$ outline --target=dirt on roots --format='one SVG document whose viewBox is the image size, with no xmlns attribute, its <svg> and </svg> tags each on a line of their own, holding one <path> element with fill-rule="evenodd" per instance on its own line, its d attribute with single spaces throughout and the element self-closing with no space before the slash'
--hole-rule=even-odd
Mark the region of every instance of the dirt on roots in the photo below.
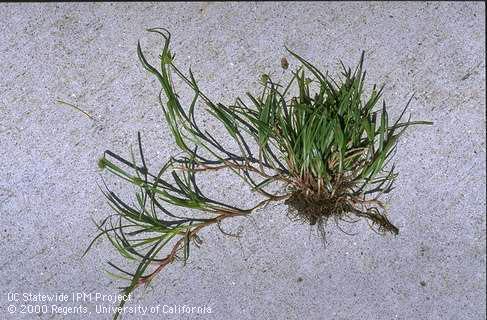
<svg viewBox="0 0 487 320">
<path fill-rule="evenodd" d="M 366 218 L 370 226 L 373 230 L 382 234 L 388 232 L 397 235 L 399 231 L 388 219 L 381 203 L 375 200 L 371 206 L 371 202 L 344 192 L 333 194 L 326 192 L 312 193 L 299 190 L 292 193 L 290 197 L 284 202 L 288 207 L 288 215 L 292 220 L 317 225 L 322 230 L 321 232 L 324 236 L 324 227 L 330 218 L 336 222 L 341 221 L 352 223 L 358 221 L 358 218 Z"/>
</svg>

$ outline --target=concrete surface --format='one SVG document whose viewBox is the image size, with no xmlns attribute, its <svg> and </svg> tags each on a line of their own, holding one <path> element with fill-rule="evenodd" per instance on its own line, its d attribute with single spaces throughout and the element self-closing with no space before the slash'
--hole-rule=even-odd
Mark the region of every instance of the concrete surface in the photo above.
<svg viewBox="0 0 487 320">
<path fill-rule="evenodd" d="M 146 143 L 146 155 L 151 164 L 158 165 L 176 151 L 157 105 L 158 84 L 139 65 L 136 54 L 137 39 L 155 56 L 159 49 L 159 39 L 144 32 L 147 27 L 164 26 L 172 30 L 177 63 L 185 69 L 191 64 L 201 86 L 216 101 L 230 102 L 232 97 L 256 90 L 260 73 L 280 74 L 279 64 L 286 44 L 324 69 L 337 70 L 340 57 L 347 64 L 355 64 L 362 49 L 366 50 L 369 82 L 387 82 L 385 98 L 395 116 L 413 91 L 416 95 L 411 110 L 414 118 L 435 121 L 434 127 L 419 127 L 410 131 L 401 142 L 396 160 L 400 174 L 396 190 L 387 199 L 392 220 L 401 228 L 399 237 L 379 237 L 363 223 L 348 227 L 359 235 L 351 237 L 332 230 L 326 250 L 307 226 L 292 224 L 285 216 L 282 204 L 257 212 L 254 219 L 242 221 L 228 228 L 244 227 L 241 241 L 223 237 L 215 230 L 204 232 L 204 247 L 194 251 L 187 267 L 176 264 L 166 270 L 145 292 L 137 291 L 132 306 L 178 305 L 210 306 L 212 313 L 203 315 L 171 314 L 125 316 L 134 319 L 485 319 L 486 262 L 485 193 L 485 4 L 480 2 L 460 3 L 350 3 L 255 3 L 10 4 L 0 4 L 0 251 L 0 319 L 110 319 L 109 315 L 95 313 L 95 302 L 60 302 L 61 306 L 83 306 L 94 312 L 90 315 L 35 314 L 19 314 L 22 302 L 9 302 L 9 293 L 53 294 L 74 292 L 116 294 L 118 285 L 103 272 L 107 260 L 121 261 L 107 241 L 101 241 L 85 259 L 79 257 L 96 231 L 89 218 L 99 219 L 111 212 L 96 184 L 101 181 L 95 162 L 106 148 L 125 154 L 140 130 Z M 242 197 L 240 181 L 225 175 L 216 188 L 213 194 L 225 200 L 252 201 L 250 193 Z M 68 107 L 56 103 L 57 98 L 75 104 L 91 114 L 95 121 Z M 17 308 L 16 313 L 8 314 L 10 304 Z M 109 183 L 121 183 L 107 176 Z"/>
</svg>

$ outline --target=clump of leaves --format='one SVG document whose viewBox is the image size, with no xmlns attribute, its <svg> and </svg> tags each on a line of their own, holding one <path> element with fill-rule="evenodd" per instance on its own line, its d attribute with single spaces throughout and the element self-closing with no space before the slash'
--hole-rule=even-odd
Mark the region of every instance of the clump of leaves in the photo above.
<svg viewBox="0 0 487 320">
<path fill-rule="evenodd" d="M 146 285 L 167 265 L 177 260 L 187 261 L 192 246 L 199 246 L 203 243 L 198 235 L 201 230 L 212 225 L 219 226 L 224 219 L 251 214 L 257 208 L 275 201 L 285 201 L 290 217 L 316 226 L 324 237 L 328 220 L 354 222 L 363 217 L 376 232 L 398 234 L 398 228 L 391 223 L 379 196 L 392 190 L 397 175 L 393 165 L 388 167 L 399 138 L 410 125 L 431 124 L 425 121 L 401 121 L 411 100 L 406 105 L 399 117 L 391 124 L 385 102 L 377 109 L 384 88 L 374 85 L 368 97 L 364 98 L 364 84 L 366 73 L 363 69 L 364 54 L 353 71 L 342 64 L 341 78 L 334 79 L 289 49 L 289 53 L 301 66 L 292 72 L 290 81 L 284 85 L 274 82 L 268 74 L 261 77 L 262 92 L 258 95 L 247 94 L 247 99 L 236 98 L 233 104 L 214 103 L 200 88 L 191 71 L 185 74 L 174 64 L 174 56 L 170 51 L 171 36 L 166 29 L 157 28 L 147 30 L 163 37 L 164 43 L 157 67 L 149 63 L 139 43 L 137 49 L 141 65 L 158 79 L 161 86 L 159 101 L 168 126 L 183 155 L 171 158 L 160 170 L 153 172 L 146 166 L 140 134 L 138 136 L 138 162 L 133 153 L 128 159 L 107 150 L 98 165 L 136 187 L 136 203 L 125 202 L 105 185 L 104 193 L 114 212 L 97 225 L 101 233 L 90 243 L 105 235 L 123 257 L 139 262 L 136 270 L 131 272 L 109 263 L 121 276 L 129 281 L 123 292 L 127 295 L 140 285 Z M 259 200 L 254 207 L 242 208 L 223 203 L 203 193 L 199 187 L 196 178 L 201 171 L 229 170 L 251 186 Z M 200 125 L 195 117 L 195 110 L 202 102 L 206 111 L 225 128 L 227 141 L 221 141 Z M 175 74 L 194 92 L 191 103 L 184 107 L 172 81 Z M 283 69 L 288 69 L 289 63 L 284 58 L 281 62 Z M 235 148 L 226 147 L 228 140 L 234 143 Z"/>
</svg>

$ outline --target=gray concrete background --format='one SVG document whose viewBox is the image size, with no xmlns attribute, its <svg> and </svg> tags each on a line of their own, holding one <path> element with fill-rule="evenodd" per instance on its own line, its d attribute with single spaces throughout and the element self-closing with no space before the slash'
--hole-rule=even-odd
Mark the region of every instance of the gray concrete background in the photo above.
<svg viewBox="0 0 487 320">
<path fill-rule="evenodd" d="M 171 30 L 176 61 L 185 70 L 190 64 L 203 89 L 216 101 L 230 102 L 235 96 L 255 91 L 260 73 L 280 75 L 279 64 L 286 44 L 324 69 L 338 70 L 338 59 L 354 65 L 363 49 L 367 51 L 366 66 L 370 82 L 387 83 L 385 98 L 395 116 L 413 91 L 416 95 L 411 110 L 414 118 L 435 121 L 435 126 L 413 128 L 400 143 L 396 160 L 400 175 L 396 190 L 387 198 L 391 219 L 401 229 L 398 237 L 379 237 L 363 223 L 348 227 L 359 235 L 351 237 L 332 230 L 326 250 L 307 226 L 290 223 L 281 204 L 255 213 L 254 220 L 239 221 L 228 228 L 243 227 L 242 241 L 221 236 L 214 228 L 203 233 L 204 247 L 193 251 L 188 266 L 172 265 L 145 292 L 137 291 L 133 305 L 175 304 L 212 307 L 212 314 L 195 316 L 167 315 L 125 317 L 135 319 L 485 319 L 486 262 L 485 197 L 485 3 L 277 3 L 65 4 L 0 4 L 0 253 L 0 319 L 110 319 L 108 315 L 81 316 L 8 314 L 8 293 L 116 293 L 117 284 L 104 273 L 107 260 L 121 261 L 106 239 L 100 242 L 85 259 L 79 257 L 96 231 L 89 218 L 99 219 L 111 212 L 96 184 L 101 181 L 95 162 L 106 148 L 128 155 L 128 146 L 135 143 L 137 130 L 142 132 L 149 162 L 156 166 L 177 152 L 156 101 L 159 86 L 139 65 L 136 54 L 136 40 L 155 55 L 159 51 L 160 39 L 143 32 L 146 27 L 164 26 Z M 236 179 L 227 174 L 206 182 L 206 187 L 217 183 L 213 196 L 247 205 L 253 198 Z M 69 107 L 56 104 L 58 98 L 75 104 L 93 115 L 95 122 Z M 95 302 L 83 304 L 94 312 Z"/>
</svg>

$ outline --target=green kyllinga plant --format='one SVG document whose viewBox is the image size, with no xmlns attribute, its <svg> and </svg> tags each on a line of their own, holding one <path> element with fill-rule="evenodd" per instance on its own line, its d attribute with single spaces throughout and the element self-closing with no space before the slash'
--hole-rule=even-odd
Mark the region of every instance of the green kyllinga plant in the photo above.
<svg viewBox="0 0 487 320">
<path fill-rule="evenodd" d="M 100 232 L 91 243 L 87 252 L 98 238 L 106 236 L 123 257 L 139 263 L 134 271 L 128 271 L 110 263 L 116 272 L 115 276 L 128 280 L 122 292 L 128 294 L 141 285 L 147 285 L 165 267 L 177 260 L 187 261 L 191 248 L 203 244 L 198 232 L 212 225 L 220 226 L 222 221 L 229 218 L 249 215 L 256 209 L 271 202 L 283 201 L 287 205 L 289 217 L 316 226 L 324 237 L 326 222 L 354 222 L 363 217 L 376 232 L 398 234 L 398 228 L 390 222 L 379 196 L 392 190 L 396 176 L 394 165 L 388 166 L 400 136 L 411 125 L 432 123 L 424 121 L 401 121 L 411 100 L 394 123 L 389 120 L 385 101 L 379 109 L 383 87 L 373 86 L 368 98 L 364 98 L 364 86 L 363 53 L 357 67 L 353 70 L 342 65 L 341 77 L 334 79 L 289 49 L 288 53 L 302 65 L 292 72 L 289 82 L 284 85 L 274 82 L 268 74 L 261 77 L 262 92 L 258 95 L 247 94 L 247 99 L 236 98 L 233 104 L 214 103 L 200 88 L 191 71 L 185 74 L 174 64 L 174 56 L 170 50 L 170 33 L 161 27 L 147 30 L 163 37 L 164 43 L 158 67 L 149 63 L 139 43 L 137 49 L 139 59 L 145 69 L 156 77 L 161 86 L 159 100 L 167 124 L 182 155 L 170 159 L 159 171 L 152 171 L 146 166 L 140 133 L 138 135 L 138 162 L 133 153 L 126 158 L 107 150 L 98 165 L 137 188 L 134 201 L 123 200 L 105 185 L 103 192 L 114 212 L 96 225 Z M 203 193 L 197 183 L 198 173 L 229 170 L 249 184 L 259 201 L 252 207 L 242 208 L 218 201 Z M 209 114 L 225 128 L 226 140 L 222 141 L 200 125 L 195 117 L 195 109 L 202 103 Z M 189 105 L 183 105 L 172 83 L 175 75 L 194 92 Z M 288 62 L 283 58 L 282 67 L 288 69 Z M 228 142 L 232 142 L 235 148 L 227 147 Z"/>
</svg>

